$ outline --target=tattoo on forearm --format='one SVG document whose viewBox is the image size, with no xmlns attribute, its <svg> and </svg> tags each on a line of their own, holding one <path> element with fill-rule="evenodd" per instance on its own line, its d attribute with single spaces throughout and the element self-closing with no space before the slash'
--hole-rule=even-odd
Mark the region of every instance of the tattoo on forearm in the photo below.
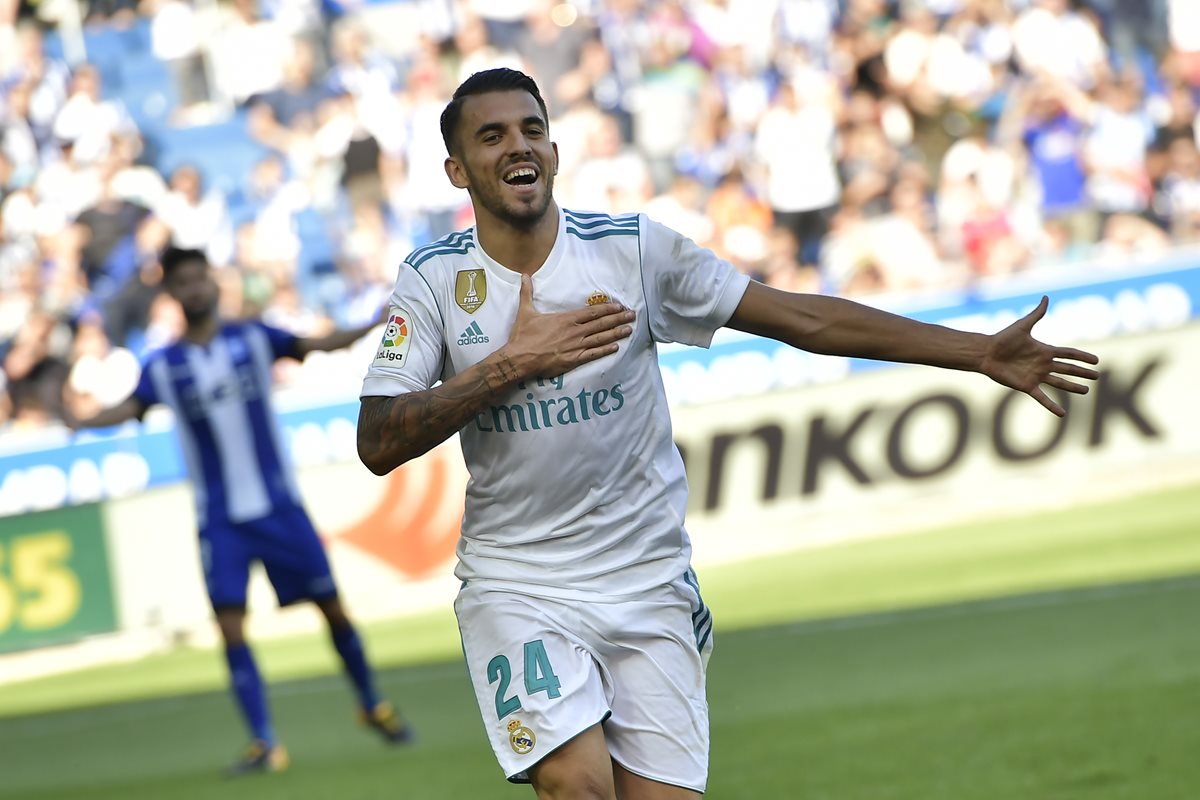
<svg viewBox="0 0 1200 800">
<path fill-rule="evenodd" d="M 496 362 L 479 364 L 441 386 L 426 391 L 392 397 L 366 397 L 361 404 L 358 437 L 360 454 L 366 463 L 381 461 L 394 466 L 421 455 L 448 438 L 475 417 L 499 392 L 520 378 L 518 372 L 508 355 L 501 354 Z"/>
<path fill-rule="evenodd" d="M 500 362 L 497 366 L 500 376 L 506 383 L 516 381 L 519 376 L 518 372 L 510 357 L 506 354 L 500 354 Z"/>
</svg>

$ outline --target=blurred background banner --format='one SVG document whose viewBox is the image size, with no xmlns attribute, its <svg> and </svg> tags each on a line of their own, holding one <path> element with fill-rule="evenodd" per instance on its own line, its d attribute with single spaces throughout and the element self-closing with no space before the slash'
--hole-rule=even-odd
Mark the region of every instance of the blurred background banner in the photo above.
<svg viewBox="0 0 1200 800">
<path fill-rule="evenodd" d="M 1200 481 L 1200 427 L 1195 420 L 1195 399 L 1200 383 L 1200 326 L 1195 323 L 1172 330 L 1131 335 L 1094 344 L 1104 355 L 1102 375 L 1089 396 L 1060 397 L 1070 411 L 1062 420 L 1047 414 L 1034 401 L 978 378 L 915 368 L 873 371 L 841 382 L 678 409 L 675 414 L 676 438 L 684 453 L 692 492 L 688 520 L 698 562 L 718 562 L 872 535 L 894 534 L 1005 514 L 1074 507 L 1158 488 Z"/>
<path fill-rule="evenodd" d="M 113 632 L 116 628 L 114 589 L 104 526 L 100 507 L 94 503 L 7 519 L 0 528 L 0 652 L 48 645 L 92 635 Z"/>
<path fill-rule="evenodd" d="M 126 495 L 186 480 L 186 474 L 172 422 L 160 418 L 161 424 L 128 425 L 110 433 L 80 433 L 67 443 L 59 430 L 46 433 L 44 437 L 29 436 L 0 449 L 0 516 Z M 297 466 L 356 459 L 355 430 L 359 404 L 344 402 L 284 413 L 281 420 Z"/>
</svg>

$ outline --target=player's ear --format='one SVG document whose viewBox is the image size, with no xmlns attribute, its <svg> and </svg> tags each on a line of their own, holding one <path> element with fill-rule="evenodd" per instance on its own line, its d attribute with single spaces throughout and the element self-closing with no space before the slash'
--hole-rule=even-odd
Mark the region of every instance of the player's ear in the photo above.
<svg viewBox="0 0 1200 800">
<path fill-rule="evenodd" d="M 463 190 L 469 188 L 469 181 L 465 170 L 460 162 L 454 156 L 446 157 L 444 164 L 445 171 L 452 185 Z"/>
<path fill-rule="evenodd" d="M 556 142 L 551 142 L 552 148 L 554 156 L 554 163 L 553 174 L 557 175 L 559 168 L 559 153 L 558 146 Z"/>
</svg>

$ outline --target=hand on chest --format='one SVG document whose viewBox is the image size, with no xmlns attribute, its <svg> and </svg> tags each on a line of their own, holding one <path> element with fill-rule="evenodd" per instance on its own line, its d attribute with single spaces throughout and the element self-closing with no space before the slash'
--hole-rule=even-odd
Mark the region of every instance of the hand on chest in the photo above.
<svg viewBox="0 0 1200 800">
<path fill-rule="evenodd" d="M 596 276 L 584 274 L 572 276 L 568 271 L 556 271 L 555 275 L 544 277 L 536 272 L 533 278 L 534 304 L 540 313 L 553 313 L 609 302 L 623 303 L 632 309 L 641 298 L 640 288 L 636 282 L 632 285 L 619 274 Z M 453 282 L 452 315 L 456 320 L 490 318 L 496 315 L 515 317 L 520 298 L 520 284 L 515 272 L 510 276 L 499 277 L 482 267 L 458 269 Z"/>
<path fill-rule="evenodd" d="M 493 353 L 507 342 L 520 306 L 520 283 L 509 276 L 499 276 L 481 267 L 459 269 L 452 284 L 453 294 L 446 319 L 445 340 L 455 373 Z M 644 303 L 640 286 L 636 281 L 632 283 L 617 272 L 599 276 L 581 271 L 574 274 L 559 269 L 551 276 L 534 275 L 534 308 L 541 314 L 575 311 L 589 306 L 612 302 L 623 304 L 637 313 L 633 336 L 622 344 L 622 351 L 645 345 Z"/>
</svg>

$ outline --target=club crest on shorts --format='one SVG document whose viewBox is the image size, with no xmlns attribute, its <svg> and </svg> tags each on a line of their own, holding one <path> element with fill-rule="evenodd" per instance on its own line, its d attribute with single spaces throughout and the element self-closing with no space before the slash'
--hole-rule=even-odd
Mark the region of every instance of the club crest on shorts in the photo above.
<svg viewBox="0 0 1200 800">
<path fill-rule="evenodd" d="M 530 728 L 523 726 L 519 720 L 514 720 L 509 723 L 507 727 L 510 737 L 510 744 L 513 750 L 519 755 L 523 755 L 527 754 L 533 750 L 536 743 L 536 738 L 534 733 Z"/>
<path fill-rule="evenodd" d="M 487 285 L 486 274 L 483 269 L 459 270 L 456 275 L 455 292 L 455 299 L 458 306 L 468 313 L 473 315 L 484 303 L 487 296 Z"/>
<path fill-rule="evenodd" d="M 601 291 L 597 290 L 588 297 L 586 302 L 588 306 L 592 306 L 610 302 L 609 295 Z"/>
</svg>

